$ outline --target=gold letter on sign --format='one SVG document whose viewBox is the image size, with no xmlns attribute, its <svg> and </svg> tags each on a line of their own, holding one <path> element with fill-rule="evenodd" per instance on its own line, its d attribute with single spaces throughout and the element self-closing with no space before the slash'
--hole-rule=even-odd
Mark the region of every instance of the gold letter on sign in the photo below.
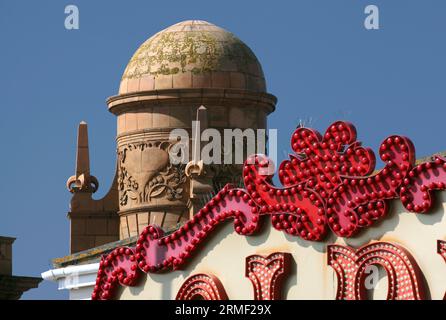
<svg viewBox="0 0 446 320">
<path fill-rule="evenodd" d="M 415 260 L 408 251 L 397 245 L 385 242 L 377 242 L 364 246 L 357 250 L 347 246 L 337 245 L 329 245 L 327 250 L 328 258 L 328 264 L 333 267 L 337 275 L 338 285 L 336 298 L 339 300 L 366 300 L 365 279 L 368 274 L 364 272 L 368 266 L 375 265 L 380 265 L 386 270 L 388 277 L 388 287 L 387 300 L 423 300 L 425 297 L 425 293 L 422 273 Z"/>
<path fill-rule="evenodd" d="M 198 274 L 190 277 L 185 281 L 178 292 L 176 299 L 177 300 L 227 300 L 228 298 L 224 289 L 224 288 L 217 277 L 204 274 Z"/>
<path fill-rule="evenodd" d="M 290 270 L 291 254 L 287 253 L 274 253 L 266 257 L 255 255 L 251 255 L 246 258 L 246 275 L 252 282 L 254 289 L 254 300 L 280 300 L 281 298 L 282 280 L 289 274 Z"/>
</svg>

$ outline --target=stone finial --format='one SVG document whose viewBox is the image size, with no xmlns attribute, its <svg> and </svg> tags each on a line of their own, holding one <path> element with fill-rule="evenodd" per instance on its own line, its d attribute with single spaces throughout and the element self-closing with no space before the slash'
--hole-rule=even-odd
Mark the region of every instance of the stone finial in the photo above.
<svg viewBox="0 0 446 320">
<path fill-rule="evenodd" d="M 202 132 L 206 129 L 208 125 L 207 120 L 207 108 L 202 105 L 197 109 L 196 116 L 195 124 L 192 129 L 194 131 L 192 132 L 193 138 L 193 150 L 192 161 L 197 162 L 200 160 L 201 156 L 201 136 Z"/>
<path fill-rule="evenodd" d="M 203 175 L 204 171 L 204 167 L 203 162 L 200 158 L 201 158 L 201 135 L 202 131 L 206 129 L 208 125 L 207 120 L 207 108 L 202 105 L 197 109 L 196 118 L 196 123 L 197 124 L 193 125 L 192 132 L 193 141 L 192 150 L 192 160 L 186 165 L 185 172 L 187 176 L 191 177 L 195 177 Z"/>
<path fill-rule="evenodd" d="M 93 176 L 90 175 L 89 151 L 88 140 L 88 127 L 86 122 L 82 121 L 79 125 L 78 130 L 77 152 L 76 161 L 76 173 L 67 180 L 67 187 L 70 192 L 73 193 L 81 192 L 92 193 L 96 192 L 99 186 L 98 180 Z"/>
<path fill-rule="evenodd" d="M 73 195 L 70 201 L 70 210 L 67 215 L 70 220 L 70 252 L 72 254 L 115 241 L 119 240 L 119 217 L 117 213 L 119 210 L 117 182 L 117 178 L 116 173 L 111 187 L 105 196 L 100 199 L 93 199 L 92 195 L 98 188 L 98 182 L 96 178 L 90 174 L 88 135 L 88 130 L 87 123 L 82 121 L 79 125 L 78 132 L 76 163 L 75 175 L 69 178 L 67 182 L 67 188 Z"/>
<path fill-rule="evenodd" d="M 202 145 L 201 144 L 201 134 L 208 126 L 208 121 L 207 108 L 202 105 L 197 109 L 196 118 L 196 123 L 193 127 L 192 133 L 193 137 L 192 156 L 192 160 L 186 165 L 185 172 L 190 179 L 190 214 L 191 216 L 199 210 L 202 204 L 201 202 L 202 198 L 212 192 L 212 173 L 208 171 L 200 158 Z"/>
</svg>

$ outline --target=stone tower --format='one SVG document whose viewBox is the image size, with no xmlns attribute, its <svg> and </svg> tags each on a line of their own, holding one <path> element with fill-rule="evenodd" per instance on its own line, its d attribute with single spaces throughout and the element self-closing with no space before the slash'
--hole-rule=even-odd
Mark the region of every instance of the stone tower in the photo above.
<svg viewBox="0 0 446 320">
<path fill-rule="evenodd" d="M 175 165 L 170 163 L 168 153 L 175 141 L 168 140 L 172 129 L 183 128 L 192 136 L 192 121 L 199 118 L 203 126 L 219 130 L 237 128 L 265 129 L 267 115 L 275 109 L 276 98 L 266 92 L 266 85 L 261 65 L 250 48 L 230 32 L 205 21 L 192 20 L 178 23 L 157 33 L 142 44 L 130 60 L 121 79 L 119 94 L 107 100 L 109 111 L 117 116 L 117 140 L 118 160 L 116 177 L 111 191 L 100 206 L 102 210 L 84 207 L 91 220 L 96 215 L 103 225 L 104 238 L 109 236 L 106 231 L 113 219 L 112 230 L 119 216 L 119 239 L 138 235 L 147 224 L 157 224 L 167 230 L 188 219 L 201 204 L 200 200 L 216 187 L 239 178 L 240 166 L 223 165 L 205 166 L 195 163 L 186 170 L 185 164 Z M 76 176 L 72 177 L 71 184 L 75 187 L 70 189 L 75 194 L 73 200 L 81 193 L 92 195 L 99 183 L 88 173 L 82 177 L 85 185 L 83 189 L 74 183 L 82 174 L 82 170 L 77 169 Z M 70 214 L 72 225 L 72 245 L 73 241 L 73 220 L 77 216 L 72 208 Z M 95 241 L 90 247 L 99 245 L 100 241 Z M 78 211 L 84 206 L 77 204 Z M 111 211 L 105 208 L 114 207 Z"/>
</svg>

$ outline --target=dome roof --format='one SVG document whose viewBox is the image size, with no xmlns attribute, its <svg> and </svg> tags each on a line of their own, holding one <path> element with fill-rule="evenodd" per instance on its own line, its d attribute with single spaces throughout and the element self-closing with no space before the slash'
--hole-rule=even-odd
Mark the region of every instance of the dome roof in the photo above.
<svg viewBox="0 0 446 320">
<path fill-rule="evenodd" d="M 135 53 L 129 62 L 122 77 L 119 94 L 166 89 L 201 88 L 227 88 L 242 89 L 257 92 L 266 92 L 265 80 L 261 66 L 251 49 L 233 34 L 206 21 L 190 20 L 175 24 L 159 32 L 144 42 Z"/>
</svg>

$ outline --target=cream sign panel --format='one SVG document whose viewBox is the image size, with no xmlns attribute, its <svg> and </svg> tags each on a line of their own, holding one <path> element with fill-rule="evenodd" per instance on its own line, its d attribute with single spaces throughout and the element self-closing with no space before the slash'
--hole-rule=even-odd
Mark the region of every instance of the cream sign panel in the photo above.
<svg viewBox="0 0 446 320">
<path fill-rule="evenodd" d="M 356 249 L 362 246 L 382 241 L 402 246 L 413 256 L 424 276 L 425 282 L 425 298 L 442 299 L 446 291 L 446 264 L 437 251 L 437 239 L 446 239 L 446 219 L 444 215 L 445 205 L 440 203 L 435 211 L 427 215 L 418 216 L 407 212 L 398 203 L 392 203 L 394 206 L 385 224 L 374 229 L 369 229 L 358 238 L 346 240 L 334 237 L 323 243 L 311 243 L 285 234 L 276 230 L 266 223 L 261 233 L 250 237 L 243 237 L 234 233 L 232 225 L 228 224 L 219 230 L 203 247 L 184 270 L 160 274 L 149 274 L 143 278 L 142 283 L 135 287 L 123 287 L 116 297 L 120 299 L 175 299 L 181 287 L 189 277 L 198 274 L 205 274 L 219 279 L 229 299 L 254 299 L 255 290 L 250 280 L 245 276 L 246 258 L 252 255 L 266 256 L 278 252 L 291 253 L 290 272 L 284 276 L 281 294 L 283 299 L 336 299 L 338 281 L 335 271 L 327 262 L 327 245 L 331 242 Z M 369 292 L 371 298 L 386 299 L 388 292 L 389 275 L 387 275 L 379 280 Z M 443 193 L 439 200 L 446 204 L 446 197 Z"/>
</svg>

